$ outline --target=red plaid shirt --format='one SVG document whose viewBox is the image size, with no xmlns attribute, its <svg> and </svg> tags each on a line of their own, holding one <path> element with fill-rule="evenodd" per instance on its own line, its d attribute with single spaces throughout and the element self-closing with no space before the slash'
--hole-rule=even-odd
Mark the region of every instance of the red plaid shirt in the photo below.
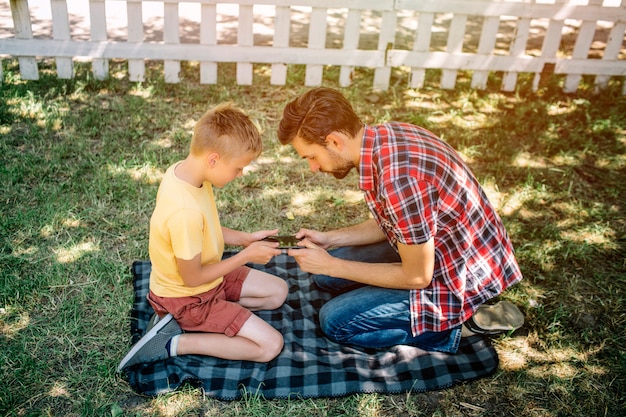
<svg viewBox="0 0 626 417">
<path fill-rule="evenodd" d="M 426 331 L 443 331 L 461 324 L 471 316 L 477 307 L 522 279 L 510 240 L 502 222 L 474 175 L 456 151 L 429 131 L 413 125 L 400 123 L 388 123 L 373 127 L 365 126 L 360 165 L 360 187 L 365 193 L 365 198 L 374 217 L 395 248 L 397 242 L 408 245 L 423 244 L 433 237 L 435 246 L 435 263 L 433 280 L 426 289 L 411 291 L 411 314 L 413 334 L 420 334 Z"/>
</svg>

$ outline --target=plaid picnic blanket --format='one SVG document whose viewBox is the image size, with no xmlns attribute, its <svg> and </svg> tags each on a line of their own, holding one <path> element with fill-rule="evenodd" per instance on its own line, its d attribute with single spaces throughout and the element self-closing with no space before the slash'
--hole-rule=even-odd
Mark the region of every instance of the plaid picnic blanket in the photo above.
<svg viewBox="0 0 626 417">
<path fill-rule="evenodd" d="M 490 375 L 498 367 L 498 356 L 489 341 L 479 336 L 464 339 L 457 354 L 427 353 L 409 346 L 397 346 L 384 350 L 360 349 L 335 343 L 324 337 L 317 324 L 318 311 L 329 295 L 317 289 L 310 279 L 309 274 L 301 271 L 292 257 L 279 255 L 266 265 L 249 265 L 281 277 L 287 281 L 290 290 L 285 305 L 278 310 L 257 312 L 259 316 L 281 331 L 284 337 L 284 349 L 278 357 L 268 363 L 257 363 L 245 361 L 229 361 L 205 356 L 187 355 L 147 364 L 138 364 L 124 369 L 128 382 L 137 393 L 151 396 L 175 390 L 186 382 L 203 389 L 206 395 L 223 400 L 235 400 L 247 395 L 261 395 L 267 399 L 336 397 L 356 393 L 392 393 L 421 392 L 446 388 L 465 381 L 469 381 Z M 151 265 L 149 261 L 135 261 L 132 266 L 135 296 L 131 322 L 132 344 L 143 335 L 153 311 L 146 299 Z"/>
</svg>

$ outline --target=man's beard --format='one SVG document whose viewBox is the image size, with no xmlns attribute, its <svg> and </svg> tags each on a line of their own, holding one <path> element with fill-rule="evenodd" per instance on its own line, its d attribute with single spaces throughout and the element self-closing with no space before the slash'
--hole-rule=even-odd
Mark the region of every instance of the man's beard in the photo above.
<svg viewBox="0 0 626 417">
<path fill-rule="evenodd" d="M 346 177 L 349 173 L 355 166 L 352 162 L 347 160 L 343 158 L 338 154 L 336 152 L 329 150 L 329 154 L 333 168 L 330 170 L 322 170 L 322 172 L 333 175 L 336 179 L 342 179 Z"/>
</svg>

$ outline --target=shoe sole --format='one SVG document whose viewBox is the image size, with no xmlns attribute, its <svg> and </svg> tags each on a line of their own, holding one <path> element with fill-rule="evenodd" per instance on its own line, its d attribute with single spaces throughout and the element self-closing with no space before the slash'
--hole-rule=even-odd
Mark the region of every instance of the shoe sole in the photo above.
<svg viewBox="0 0 626 417">
<path fill-rule="evenodd" d="M 466 324 L 467 328 L 475 333 L 488 334 L 496 334 L 504 332 L 516 330 L 522 326 L 524 322 L 524 316 L 518 308 L 513 304 L 507 301 L 501 301 L 493 305 L 483 305 L 479 307 L 475 313 Z"/>
<path fill-rule="evenodd" d="M 149 341 L 164 327 L 173 320 L 173 316 L 170 314 L 168 314 L 162 318 L 136 343 L 132 346 L 130 350 L 125 356 L 120 363 L 117 369 L 118 372 L 121 372 L 125 366 L 140 349 Z"/>
</svg>

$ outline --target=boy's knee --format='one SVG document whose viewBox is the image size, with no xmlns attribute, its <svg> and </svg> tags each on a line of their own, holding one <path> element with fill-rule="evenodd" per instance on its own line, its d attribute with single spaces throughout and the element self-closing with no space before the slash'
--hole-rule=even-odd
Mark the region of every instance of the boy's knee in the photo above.
<svg viewBox="0 0 626 417">
<path fill-rule="evenodd" d="M 277 332 L 277 334 L 268 341 L 262 348 L 260 354 L 259 362 L 268 362 L 272 360 L 278 356 L 281 352 L 283 350 L 284 342 L 283 336 Z"/>
<path fill-rule="evenodd" d="M 280 279 L 280 283 L 277 286 L 277 291 L 273 294 L 271 303 L 272 303 L 271 309 L 276 309 L 282 306 L 285 302 L 288 295 L 289 288 L 286 282 Z"/>
</svg>

